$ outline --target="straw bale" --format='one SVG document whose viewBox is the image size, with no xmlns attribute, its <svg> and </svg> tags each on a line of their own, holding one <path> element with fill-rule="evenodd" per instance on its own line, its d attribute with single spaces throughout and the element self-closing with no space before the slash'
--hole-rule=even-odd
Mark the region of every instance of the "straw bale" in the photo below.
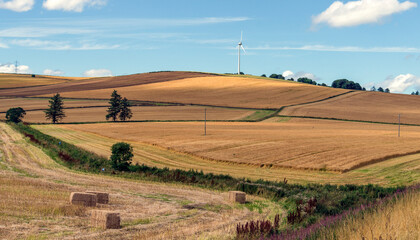
<svg viewBox="0 0 420 240">
<path fill-rule="evenodd" d="M 97 227 L 105 229 L 117 229 L 121 228 L 120 222 L 121 222 L 119 213 L 115 212 L 100 210 L 93 210 L 91 213 L 91 224 L 93 227 Z"/>
<path fill-rule="evenodd" d="M 230 191 L 229 194 L 229 199 L 231 202 L 235 202 L 240 203 L 242 204 L 246 202 L 246 194 L 244 192 L 236 191 Z"/>
<path fill-rule="evenodd" d="M 70 196 L 70 202 L 71 204 L 82 205 L 90 207 L 95 207 L 97 203 L 97 198 L 96 194 L 87 193 L 79 192 L 72 192 Z"/>
<path fill-rule="evenodd" d="M 104 192 L 90 191 L 85 192 L 88 193 L 95 194 L 97 197 L 97 203 L 104 204 L 108 204 L 109 202 L 109 193 Z"/>
</svg>

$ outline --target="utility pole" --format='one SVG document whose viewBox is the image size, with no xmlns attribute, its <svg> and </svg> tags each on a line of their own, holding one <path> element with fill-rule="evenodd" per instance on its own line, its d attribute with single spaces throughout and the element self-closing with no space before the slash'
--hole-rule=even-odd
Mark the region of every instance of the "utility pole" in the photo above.
<svg viewBox="0 0 420 240">
<path fill-rule="evenodd" d="M 401 114 L 399 114 L 399 116 L 398 121 L 399 119 L 398 128 L 398 137 L 400 137 L 400 129 L 401 121 L 400 120 Z"/>
<path fill-rule="evenodd" d="M 204 134 L 206 137 L 206 107 L 204 112 L 205 114 L 204 118 L 205 116 L 204 123 L 205 123 L 204 126 Z"/>
</svg>

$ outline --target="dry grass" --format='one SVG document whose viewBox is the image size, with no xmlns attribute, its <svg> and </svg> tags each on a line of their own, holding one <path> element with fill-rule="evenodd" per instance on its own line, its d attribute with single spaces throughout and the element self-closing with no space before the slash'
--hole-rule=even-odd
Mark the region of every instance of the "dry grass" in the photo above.
<svg viewBox="0 0 420 240">
<path fill-rule="evenodd" d="M 279 108 L 286 105 L 297 104 L 319 100 L 343 93 L 347 92 L 347 90 L 341 89 L 335 89 L 310 85 L 287 81 L 281 81 L 277 80 L 233 77 L 215 76 L 206 76 L 208 77 L 189 78 L 178 80 L 140 85 L 128 87 L 115 88 L 121 94 L 131 100 L 138 100 L 164 102 L 176 102 L 188 104 L 192 103 L 196 104 L 239 107 L 258 108 Z M 64 92 L 62 96 L 74 98 L 108 98 L 113 89 L 101 89 L 99 90 Z"/>
<path fill-rule="evenodd" d="M 390 94 L 375 92 L 355 92 L 332 99 L 321 102 L 286 108 L 280 113 L 281 115 L 300 116 L 322 117 L 344 119 L 370 121 L 396 123 L 398 123 L 398 115 L 401 114 L 401 122 L 411 124 L 420 124 L 420 110 L 418 106 L 420 105 L 420 97 L 400 94 Z"/>
<path fill-rule="evenodd" d="M 0 112 L 6 112 L 8 109 L 16 107 L 21 107 L 25 110 L 43 109 L 47 109 L 49 104 L 49 99 L 33 98 L 0 98 L 1 103 L 0 108 Z M 107 101 L 93 100 L 73 100 L 65 99 L 64 102 L 64 107 L 68 108 L 69 107 L 79 107 L 100 106 L 107 106 L 109 105 Z"/>
<path fill-rule="evenodd" d="M 131 107 L 134 116 L 129 120 L 139 121 L 148 120 L 204 120 L 204 107 L 182 106 L 161 106 L 157 107 L 149 106 L 144 107 Z M 63 120 L 62 123 L 81 122 L 91 122 L 106 121 L 107 107 L 96 107 L 94 108 L 65 109 L 66 116 Z M 253 111 L 232 109 L 216 108 L 207 108 L 207 120 L 236 120 L 241 119 L 253 114 Z M 26 122 L 35 123 L 49 123 L 52 122 L 45 119 L 45 113 L 42 111 L 31 111 L 26 114 L 24 119 Z M 6 114 L 0 114 L 0 118 L 4 118 Z M 70 106 L 67 101 L 65 103 L 66 108 Z M 95 104 L 94 100 L 91 104 Z"/>
<path fill-rule="evenodd" d="M 420 192 L 411 192 L 398 199 L 395 203 L 391 203 L 383 208 L 376 209 L 371 213 L 366 213 L 361 216 L 351 216 L 337 226 L 330 229 L 325 229 L 325 230 L 318 239 L 341 239 L 345 240 L 360 239 L 385 239 L 389 240 L 398 239 L 405 240 L 420 239 Z"/>
<path fill-rule="evenodd" d="M 3 88 L 13 88 L 26 87 L 44 85 L 49 85 L 53 84 L 62 83 L 75 80 L 83 80 L 88 78 L 59 77 L 53 76 L 46 76 L 38 75 L 37 74 L 35 78 L 32 78 L 32 75 L 24 74 L 6 74 L 0 73 L 0 89 Z"/>
<path fill-rule="evenodd" d="M 403 137 L 397 138 L 397 126 L 334 121 L 294 119 L 287 122 L 273 123 L 207 123 L 208 136 L 203 135 L 203 123 L 138 123 L 67 125 L 66 128 L 94 133 L 111 138 L 135 142 L 143 142 L 157 145 L 197 156 L 222 162 L 262 166 L 284 167 L 299 169 L 322 169 L 336 171 L 346 171 L 391 157 L 420 151 L 418 143 L 420 139 L 420 127 L 403 127 Z"/>
<path fill-rule="evenodd" d="M 142 142 L 152 138 L 160 145 L 190 142 L 196 138 L 195 144 L 204 149 L 207 143 L 211 143 L 216 136 L 216 127 L 220 124 L 209 123 L 208 128 L 210 135 L 206 137 L 202 136 L 202 125 L 193 123 L 174 123 L 136 124 L 130 125 L 128 129 L 132 129 L 132 134 L 123 135 L 120 131 L 127 132 L 124 128 L 125 124 L 110 124 L 102 125 L 104 131 L 97 133 L 86 132 L 87 128 L 94 128 L 101 129 L 98 124 L 78 126 L 56 126 L 52 125 L 34 126 L 43 132 L 104 156 L 109 156 L 111 145 L 119 141 L 129 139 L 134 148 L 135 156 L 134 161 L 152 166 L 186 169 L 196 169 L 219 174 L 227 174 L 237 177 L 244 177 L 254 179 L 262 179 L 281 181 L 286 177 L 290 182 L 299 183 L 365 184 L 370 183 L 385 185 L 392 185 L 411 184 L 420 181 L 420 154 L 416 154 L 392 159 L 363 167 L 342 174 L 328 171 L 312 171 L 284 168 L 274 168 L 228 162 L 214 161 L 191 154 L 176 151 Z M 271 148 L 271 151 L 281 154 L 288 153 L 288 149 L 296 148 L 295 143 L 280 136 L 285 142 L 291 144 L 280 148 Z M 287 124 L 277 123 L 271 126 L 271 130 L 281 128 L 286 129 Z M 231 136 L 229 141 L 222 141 L 218 144 L 225 144 L 228 151 L 233 145 Z M 275 154 L 264 151 L 247 152 L 253 156 L 259 156 L 263 154 Z M 224 134 L 238 137 L 239 130 L 235 131 L 231 129 Z M 260 130 L 249 136 L 241 135 L 244 141 L 250 141 Z M 345 148 L 340 151 L 353 152 L 355 155 L 361 151 Z M 315 151 L 311 148 L 305 148 L 301 145 L 301 151 Z M 312 138 L 313 144 L 322 144 L 316 138 Z M 183 130 L 186 137 L 178 138 Z M 357 135 L 352 138 L 355 142 L 352 144 L 357 144 Z M 338 132 L 334 129 L 329 130 L 323 129 L 327 132 Z M 341 155 L 335 155 L 333 159 L 339 159 Z M 74 130 L 79 127 L 85 131 Z M 264 130 L 260 135 L 264 137 Z M 269 143 L 266 147 L 272 147 Z M 371 148 L 372 152 L 377 148 Z M 188 131 L 185 126 L 189 126 Z M 192 137 L 192 133 L 197 134 Z M 331 151 L 336 151 L 331 147 Z"/>
<path fill-rule="evenodd" d="M 170 236 L 175 239 L 198 238 L 210 232 L 218 238 L 226 238 L 233 234 L 235 224 L 239 221 L 245 221 L 255 218 L 265 218 L 273 211 L 282 211 L 276 204 L 263 200 L 267 206 L 261 214 L 240 208 L 228 202 L 227 194 L 177 185 L 154 184 L 97 175 L 80 173 L 69 170 L 56 163 L 44 154 L 42 150 L 30 144 L 4 123 L 0 123 L 0 150 L 1 154 L 0 171 L 0 239 L 60 239 L 64 238 L 79 239 L 128 239 L 137 238 L 146 232 L 148 239 L 161 239 L 161 236 Z M 123 229 L 105 231 L 90 227 L 87 212 L 90 208 L 68 205 L 70 192 L 86 191 L 91 189 L 110 193 L 110 205 L 100 205 L 99 209 L 120 212 L 122 220 Z"/>
</svg>

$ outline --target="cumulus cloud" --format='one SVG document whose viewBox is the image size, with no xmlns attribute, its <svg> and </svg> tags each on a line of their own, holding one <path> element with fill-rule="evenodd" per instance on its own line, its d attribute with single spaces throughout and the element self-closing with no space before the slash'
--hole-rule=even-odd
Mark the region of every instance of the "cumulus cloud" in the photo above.
<svg viewBox="0 0 420 240">
<path fill-rule="evenodd" d="M 14 0 L 8 1 L 0 0 L 0 9 L 4 9 L 11 10 L 17 12 L 23 12 L 28 11 L 32 9 L 34 5 L 35 0 Z"/>
<path fill-rule="evenodd" d="M 297 80 L 297 79 L 306 77 L 306 78 L 314 80 L 318 80 L 318 79 L 314 74 L 301 71 L 296 73 L 291 72 L 293 71 L 287 70 L 285 71 L 284 71 L 282 75 L 287 79 L 293 78 L 293 79 Z"/>
<path fill-rule="evenodd" d="M 345 3 L 341 1 L 336 1 L 330 5 L 330 7 L 320 14 L 314 17 L 312 21 L 314 25 L 325 23 L 333 27 L 347 27 L 360 25 L 370 23 L 379 23 L 383 18 L 393 14 L 405 11 L 417 6 L 417 3 L 407 1 L 403 2 L 399 2 L 399 0 L 361 0 L 357 1 L 352 1 Z"/>
<path fill-rule="evenodd" d="M 44 75 L 50 75 L 57 76 L 64 75 L 64 72 L 60 70 L 57 70 L 45 69 L 43 72 Z"/>
<path fill-rule="evenodd" d="M 92 69 L 84 72 L 83 75 L 86 77 L 104 77 L 113 76 L 112 72 L 110 70 L 106 69 Z"/>
<path fill-rule="evenodd" d="M 407 90 L 412 87 L 412 88 L 419 89 L 420 87 L 420 77 L 418 77 L 412 74 L 400 74 L 399 76 L 393 77 L 388 78 L 384 83 L 385 87 L 389 88 L 391 92 L 403 93 Z"/>
<path fill-rule="evenodd" d="M 13 64 L 0 64 L 0 73 L 15 73 L 16 71 L 16 66 Z M 27 74 L 32 72 L 29 67 L 30 66 L 22 65 L 18 65 L 17 69 L 17 73 Z"/>
<path fill-rule="evenodd" d="M 44 0 L 43 5 L 44 8 L 48 10 L 58 10 L 67 11 L 82 12 L 86 6 L 102 6 L 106 4 L 106 0 Z"/>
</svg>

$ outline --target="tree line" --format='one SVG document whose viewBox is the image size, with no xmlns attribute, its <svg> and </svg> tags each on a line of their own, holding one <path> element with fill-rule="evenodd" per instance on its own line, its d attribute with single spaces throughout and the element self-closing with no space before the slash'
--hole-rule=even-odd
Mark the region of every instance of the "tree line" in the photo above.
<svg viewBox="0 0 420 240">
<path fill-rule="evenodd" d="M 338 88 L 355 90 L 366 91 L 366 88 L 362 87 L 359 83 L 345 79 L 338 79 L 334 81 L 333 80 L 331 87 L 334 88 Z M 318 83 L 315 81 L 309 78 L 305 77 L 301 77 L 296 80 L 298 82 L 314 85 L 329 87 L 327 84 L 323 83 Z M 282 80 L 295 81 L 295 79 L 293 78 L 286 79 L 282 74 L 276 74 L 274 73 L 269 76 L 269 78 L 278 79 Z M 374 86 L 369 90 L 372 91 L 376 91 L 381 92 L 390 93 L 390 89 L 389 88 L 383 89 L 385 88 L 379 87 L 377 90 Z M 262 73 L 261 77 L 267 77 L 267 75 Z M 419 93 L 417 90 L 417 94 L 413 92 L 412 95 L 419 95 Z"/>
<path fill-rule="evenodd" d="M 110 105 L 107 110 L 106 120 L 112 119 L 115 123 L 118 119 L 121 121 L 126 121 L 132 118 L 131 104 L 127 98 L 123 98 L 114 90 L 109 101 Z M 55 124 L 61 121 L 67 116 L 64 112 L 64 102 L 62 97 L 57 92 L 49 101 L 48 109 L 44 110 L 45 118 Z M 11 122 L 17 123 L 21 122 L 25 115 L 26 115 L 26 111 L 20 107 L 15 108 L 10 108 L 6 113 L 6 121 Z"/>
</svg>

